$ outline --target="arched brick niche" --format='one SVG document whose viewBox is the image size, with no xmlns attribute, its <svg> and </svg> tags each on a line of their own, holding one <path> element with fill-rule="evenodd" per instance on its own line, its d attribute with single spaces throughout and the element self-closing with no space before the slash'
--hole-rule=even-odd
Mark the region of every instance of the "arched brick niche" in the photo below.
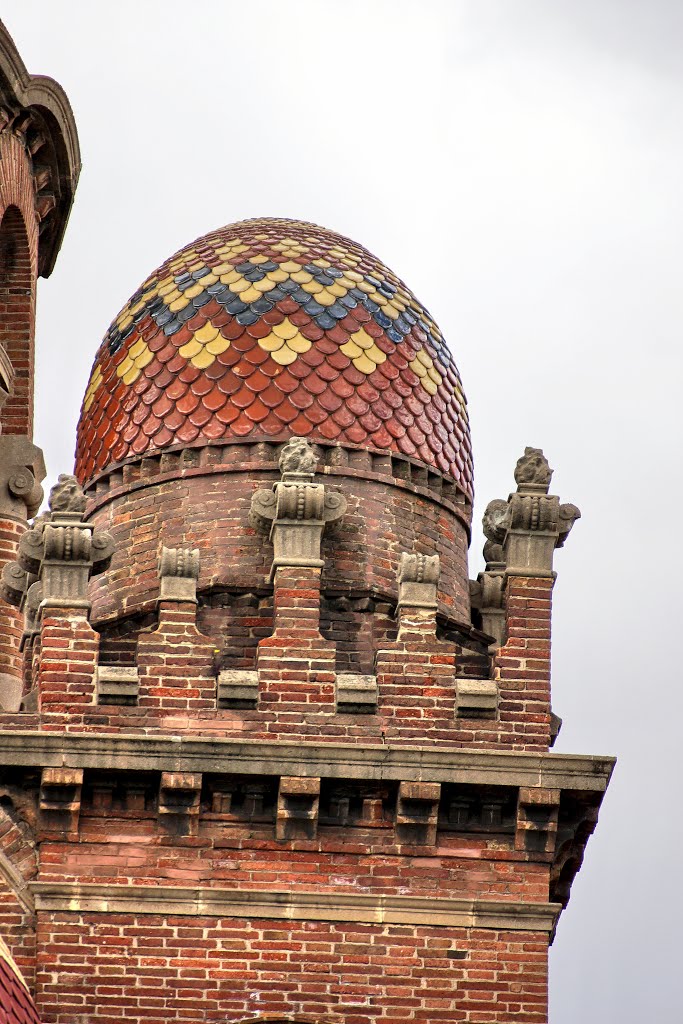
<svg viewBox="0 0 683 1024">
<path fill-rule="evenodd" d="M 0 323 L 0 346 L 5 352 L 0 357 L 0 389 L 11 390 L 0 412 L 0 421 L 3 433 L 31 436 L 33 421 L 33 383 L 34 363 L 33 342 L 35 307 L 35 278 L 28 236 L 22 212 L 16 205 L 9 205 L 0 222 L 0 303 L 3 313 Z M 2 384 L 5 374 L 9 378 Z"/>
</svg>

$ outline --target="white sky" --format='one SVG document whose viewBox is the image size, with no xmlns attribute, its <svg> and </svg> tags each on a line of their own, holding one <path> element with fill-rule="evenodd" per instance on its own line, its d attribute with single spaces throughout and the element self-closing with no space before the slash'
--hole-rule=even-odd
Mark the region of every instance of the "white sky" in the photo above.
<svg viewBox="0 0 683 1024">
<path fill-rule="evenodd" d="M 508 495 L 515 461 L 526 445 L 542 446 L 556 470 L 552 489 L 584 512 L 556 563 L 553 707 L 565 720 L 557 750 L 619 754 L 619 765 L 552 951 L 550 1024 L 678 1024 L 681 894 L 677 881 L 683 832 L 678 804 L 681 698 L 679 658 L 673 649 L 680 543 L 670 538 L 669 511 L 681 503 L 681 318 L 683 102 L 683 4 L 674 0 L 480 0 L 222 2 L 6 0 L 2 15 L 30 71 L 55 76 L 72 99 L 85 165 L 57 270 L 39 289 L 37 442 L 44 447 L 51 477 L 71 469 L 77 414 L 95 350 L 108 324 L 143 279 L 173 251 L 212 228 L 249 216 L 274 215 L 310 219 L 359 240 L 403 277 L 436 317 L 457 359 L 471 408 L 479 521 L 487 500 Z M 472 547 L 471 575 L 481 567 L 479 532 Z"/>
</svg>

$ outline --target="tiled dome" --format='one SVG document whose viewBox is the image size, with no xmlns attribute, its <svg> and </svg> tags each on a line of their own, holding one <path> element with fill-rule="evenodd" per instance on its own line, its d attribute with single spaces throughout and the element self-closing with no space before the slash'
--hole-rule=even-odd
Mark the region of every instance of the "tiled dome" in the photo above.
<svg viewBox="0 0 683 1024">
<path fill-rule="evenodd" d="M 458 371 L 433 319 L 403 283 L 363 247 L 329 230 L 298 221 L 264 217 L 227 226 L 187 246 L 147 278 L 110 327 L 97 354 L 83 404 L 78 430 L 76 473 L 85 482 L 112 464 L 169 446 L 236 438 L 283 440 L 293 435 L 402 453 L 453 478 L 469 498 L 472 494 L 472 463 L 466 404 Z"/>
</svg>

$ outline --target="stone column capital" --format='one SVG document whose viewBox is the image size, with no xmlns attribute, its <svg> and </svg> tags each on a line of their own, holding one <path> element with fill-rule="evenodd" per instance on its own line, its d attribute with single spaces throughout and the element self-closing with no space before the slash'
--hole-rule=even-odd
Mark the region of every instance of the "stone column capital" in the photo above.
<svg viewBox="0 0 683 1024">
<path fill-rule="evenodd" d="M 158 569 L 160 581 L 159 601 L 176 601 L 197 603 L 197 583 L 199 575 L 200 561 L 199 548 L 174 548 L 162 547 L 158 562 Z"/>
<path fill-rule="evenodd" d="M 49 502 L 50 511 L 37 518 L 33 526 L 20 538 L 17 562 L 10 562 L 3 570 L 1 595 L 6 601 L 26 610 L 28 625 L 30 605 L 26 602 L 29 592 L 40 594 L 40 607 L 50 606 L 89 609 L 88 584 L 90 577 L 103 571 L 108 567 L 114 548 L 113 540 L 107 532 L 95 530 L 91 524 L 83 521 L 86 499 L 75 477 L 61 474 L 57 483 L 52 489 Z"/>
<path fill-rule="evenodd" d="M 325 527 L 343 516 L 347 503 L 342 494 L 332 491 L 314 480 L 316 460 L 313 448 L 307 439 L 294 437 L 284 446 L 279 461 L 282 477 L 271 489 L 260 489 L 252 496 L 251 517 L 257 527 L 269 531 L 274 550 L 272 577 L 280 566 L 304 566 L 322 568 L 321 543 Z"/>
<path fill-rule="evenodd" d="M 575 505 L 568 503 L 562 504 L 557 496 L 548 493 L 553 472 L 541 449 L 527 447 L 515 468 L 516 491 L 510 494 L 507 501 L 496 499 L 488 504 L 484 517 L 486 573 L 541 577 L 553 577 L 553 557 L 555 549 L 563 545 L 575 522 L 582 515 Z"/>
</svg>

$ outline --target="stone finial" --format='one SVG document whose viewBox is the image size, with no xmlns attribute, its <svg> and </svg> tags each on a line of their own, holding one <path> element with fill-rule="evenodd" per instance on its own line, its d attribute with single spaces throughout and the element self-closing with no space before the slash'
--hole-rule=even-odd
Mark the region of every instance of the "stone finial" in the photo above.
<svg viewBox="0 0 683 1024">
<path fill-rule="evenodd" d="M 27 604 L 27 593 L 40 594 L 40 606 L 49 605 L 90 608 L 87 592 L 90 577 L 103 571 L 109 566 L 114 549 L 113 539 L 108 533 L 96 530 L 82 518 L 85 507 L 85 497 L 75 477 L 62 475 L 51 491 L 49 502 L 50 512 L 38 516 L 31 529 L 22 535 L 19 544 L 18 560 L 7 565 L 3 571 L 1 596 L 10 603 L 25 609 L 27 616 L 27 630 L 35 627 L 35 610 Z"/>
<path fill-rule="evenodd" d="M 346 509 L 346 499 L 339 493 L 328 490 L 323 484 L 313 482 L 317 461 L 314 450 L 307 438 L 294 437 L 283 447 L 279 462 L 282 478 L 271 490 L 261 489 L 254 493 L 251 504 L 251 520 L 258 528 L 270 530 L 270 538 L 274 548 L 273 573 L 279 566 L 307 566 L 323 568 L 320 552 L 322 536 L 326 526 L 342 517 Z"/>
<path fill-rule="evenodd" d="M 1 435 L 0 440 L 0 518 L 7 518 L 24 523 L 35 515 L 43 499 L 43 490 L 40 483 L 46 474 L 42 450 L 36 446 L 26 437 L 18 435 Z"/>
<path fill-rule="evenodd" d="M 579 509 L 573 504 L 560 504 L 560 498 L 548 494 L 552 471 L 541 449 L 527 447 L 523 456 L 518 460 L 515 472 L 517 490 L 509 496 L 508 501 L 496 500 L 488 504 L 484 519 L 484 530 L 487 540 L 483 551 L 487 562 L 487 571 L 501 569 L 509 575 L 551 576 L 554 549 L 563 545 L 576 520 L 581 517 Z"/>
<path fill-rule="evenodd" d="M 86 507 L 87 499 L 83 490 L 75 476 L 68 474 L 60 474 L 57 482 L 51 489 L 48 503 L 51 512 L 59 514 L 64 513 L 78 513 L 80 518 Z"/>
<path fill-rule="evenodd" d="M 195 548 L 174 548 L 162 547 L 158 562 L 158 569 L 160 580 L 160 589 L 159 600 L 166 600 L 191 602 L 196 604 L 197 599 L 196 595 L 200 564 L 199 549 Z"/>
<path fill-rule="evenodd" d="M 312 479 L 315 473 L 317 465 L 317 458 L 310 442 L 305 437 L 293 437 L 283 446 L 279 459 L 279 467 L 283 480 L 294 478 L 307 478 Z"/>
<path fill-rule="evenodd" d="M 440 572 L 440 560 L 438 555 L 428 556 L 420 554 L 402 552 L 398 570 L 399 596 L 399 608 L 422 608 L 435 610 L 437 606 L 437 590 Z"/>
<path fill-rule="evenodd" d="M 548 492 L 553 473 L 542 450 L 531 447 L 525 447 L 524 455 L 519 458 L 515 468 L 514 477 L 519 489 L 534 490 L 547 494 Z"/>
</svg>

